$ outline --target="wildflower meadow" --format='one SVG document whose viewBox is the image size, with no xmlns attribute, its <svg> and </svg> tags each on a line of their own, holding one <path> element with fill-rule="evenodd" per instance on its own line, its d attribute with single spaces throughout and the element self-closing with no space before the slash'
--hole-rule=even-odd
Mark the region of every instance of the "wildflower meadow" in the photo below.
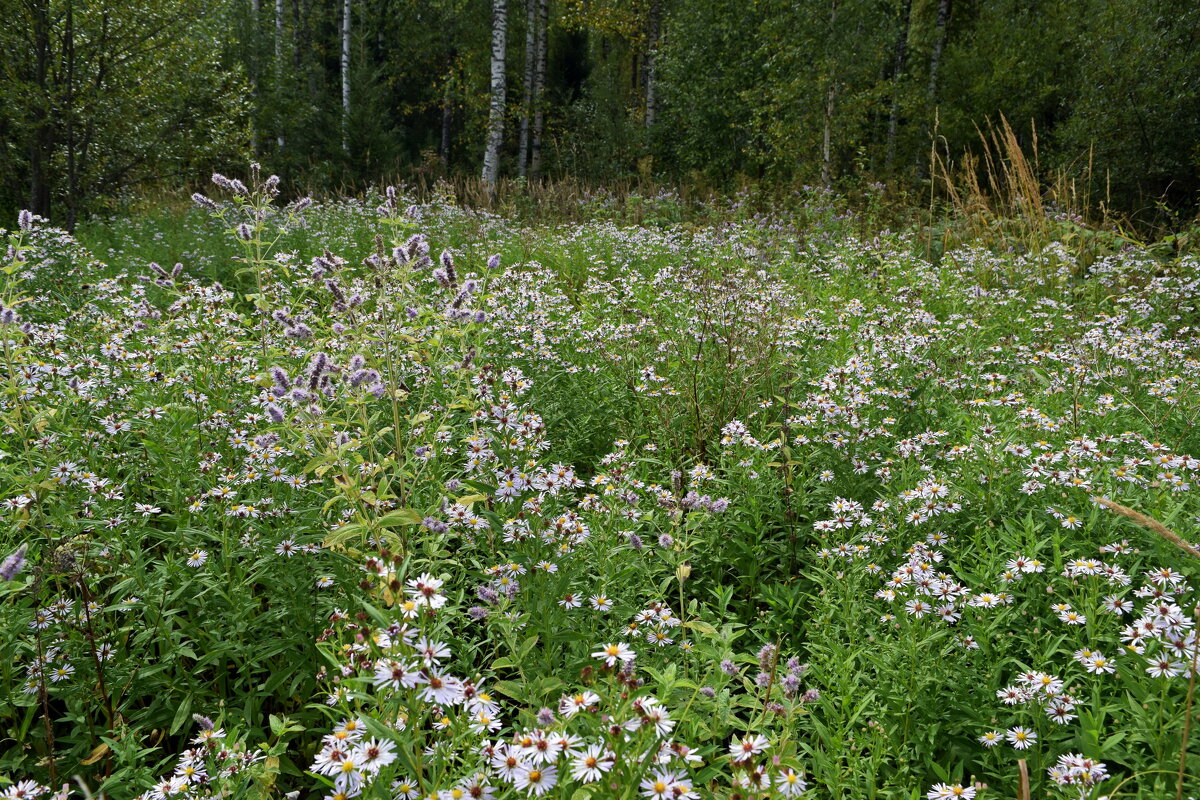
<svg viewBox="0 0 1200 800">
<path fill-rule="evenodd" d="M 237 177 L 218 175 L 188 210 L 87 220 L 71 235 L 28 212 L 7 223 L 0 281 L 0 798 L 207 798 L 675 800 L 796 798 L 862 800 L 1185 798 L 1200 794 L 1200 738 L 1195 731 L 1200 540 L 1200 259 L 1141 247 L 1083 248 L 1078 238 L 1052 237 L 1036 249 L 939 242 L 869 224 L 812 189 L 795 214 L 755 212 L 735 199 L 714 202 L 706 222 L 678 221 L 678 197 L 647 198 L 637 225 L 594 195 L 576 221 L 536 223 L 390 187 L 356 200 L 294 200 L 255 165 Z"/>
</svg>

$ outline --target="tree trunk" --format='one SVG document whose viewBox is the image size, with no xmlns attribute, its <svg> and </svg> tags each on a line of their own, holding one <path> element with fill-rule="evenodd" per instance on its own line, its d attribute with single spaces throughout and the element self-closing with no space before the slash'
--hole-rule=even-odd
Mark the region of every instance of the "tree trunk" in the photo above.
<svg viewBox="0 0 1200 800">
<path fill-rule="evenodd" d="M 947 30 L 951 9 L 951 0 L 939 0 L 935 22 L 934 40 L 930 57 L 930 76 L 927 92 L 927 101 L 931 112 L 936 115 L 940 61 L 947 37 Z M 919 147 L 916 156 L 916 169 L 918 177 L 925 178 L 928 169 L 923 150 Z M 925 127 L 926 136 L 932 136 L 932 129 L 927 116 Z"/>
<path fill-rule="evenodd" d="M 824 108 L 823 121 L 822 160 L 821 179 L 823 186 L 830 187 L 832 180 L 831 151 L 832 125 L 836 90 L 835 83 L 831 80 L 826 93 L 826 100 Z"/>
<path fill-rule="evenodd" d="M 78 167 L 76 147 L 74 80 L 75 73 L 74 20 L 74 0 L 67 0 L 64 22 L 64 31 L 62 40 L 64 67 L 62 77 L 65 84 L 65 102 L 62 110 L 64 119 L 67 178 L 66 204 L 67 208 L 66 229 L 70 232 L 74 230 L 80 204 Z"/>
<path fill-rule="evenodd" d="M 274 35 L 273 43 L 274 47 L 275 68 L 277 73 L 281 70 L 284 24 L 284 0 L 275 0 Z"/>
<path fill-rule="evenodd" d="M 894 162 L 899 118 L 900 96 L 900 82 L 906 69 L 908 50 L 908 41 L 912 0 L 904 0 L 895 44 L 894 53 L 891 93 L 891 107 L 889 115 L 885 156 L 885 170 L 890 170 Z"/>
<path fill-rule="evenodd" d="M 494 197 L 499 173 L 500 159 L 500 148 L 503 140 L 504 118 L 506 95 L 507 6 L 507 0 L 492 0 L 492 23 L 490 101 L 485 153 L 483 161 L 482 181 L 489 196 Z"/>
<path fill-rule="evenodd" d="M 537 23 L 537 0 L 526 0 L 526 14 L 527 18 L 525 52 L 523 75 L 523 94 L 519 133 L 518 175 L 522 178 L 526 177 L 527 169 L 531 115 L 532 111 L 533 78 L 537 37 L 536 33 Z"/>
<path fill-rule="evenodd" d="M 342 124 L 342 147 L 344 152 L 349 153 L 349 123 L 351 106 L 350 101 L 350 57 L 352 0 L 344 0 L 343 8 L 341 54 Z"/>
<path fill-rule="evenodd" d="M 823 185 L 827 188 L 831 186 L 832 178 L 832 127 L 837 87 L 836 75 L 830 74 L 827 85 L 823 116 L 822 158 L 821 179 Z M 827 32 L 827 42 L 831 40 L 835 29 L 838 6 L 837 0 L 832 0 L 830 7 L 830 14 Z M 828 49 L 827 45 L 826 61 L 828 70 L 832 73 L 834 60 Z"/>
<path fill-rule="evenodd" d="M 34 100 L 32 134 L 30 140 L 30 179 L 29 210 L 38 216 L 49 217 L 51 209 L 50 182 L 47 175 L 53 136 L 49 112 L 50 104 L 48 83 L 51 39 L 50 39 L 49 0 L 37 0 L 31 4 L 34 53 L 35 83 L 37 87 L 37 96 Z"/>
<path fill-rule="evenodd" d="M 647 51 L 645 59 L 645 127 L 650 130 L 655 124 L 657 112 L 657 98 L 656 94 L 657 72 L 657 54 L 661 29 L 662 0 L 652 0 L 650 8 L 647 38 Z"/>
<path fill-rule="evenodd" d="M 454 76 L 454 62 L 457 54 L 452 53 L 450 63 L 444 83 L 441 112 L 441 131 L 439 151 L 439 162 L 443 171 L 448 170 L 450 154 L 452 118 L 452 87 Z"/>
<path fill-rule="evenodd" d="M 311 0 L 300 0 L 302 20 L 301 30 L 302 34 L 301 38 L 303 58 L 307 64 L 304 70 L 309 99 L 313 106 L 317 106 L 320 101 L 320 87 L 318 83 L 318 71 L 312 63 L 313 39 L 312 4 Z"/>
<path fill-rule="evenodd" d="M 277 134 L 277 145 L 280 150 L 285 146 L 285 140 L 282 129 L 282 116 L 279 112 L 280 96 L 283 83 L 283 51 L 284 29 L 284 0 L 275 0 L 275 21 L 274 44 L 275 82 L 274 102 L 276 118 Z"/>
<path fill-rule="evenodd" d="M 549 0 L 537 0 L 538 9 L 537 38 L 533 98 L 533 125 L 529 172 L 530 181 L 536 181 L 540 178 L 542 155 L 542 140 L 544 125 L 544 96 L 548 43 L 548 30 Z"/>
<path fill-rule="evenodd" d="M 299 78 L 301 73 L 304 36 L 302 30 L 302 21 L 300 0 L 292 0 L 293 36 L 293 69 L 295 73 L 294 78 Z"/>
<path fill-rule="evenodd" d="M 930 59 L 930 79 L 928 89 L 928 99 L 931 104 L 935 104 L 937 99 L 940 60 L 946 40 L 948 23 L 951 10 L 951 0 L 939 0 L 935 25 L 934 39 Z"/>
<path fill-rule="evenodd" d="M 95 45 L 96 60 L 92 72 L 90 93 L 92 97 L 103 97 L 107 90 L 111 49 L 109 36 L 113 29 L 112 20 L 112 9 L 106 8 L 102 11 L 99 35 L 89 43 Z M 96 128 L 94 118 L 81 116 L 80 120 L 83 124 L 82 134 L 75 134 L 75 169 L 79 185 L 78 192 L 82 198 L 90 194 L 93 187 L 100 186 L 100 191 L 104 190 L 106 181 L 84 183 L 89 171 L 89 155 Z"/>
<path fill-rule="evenodd" d="M 250 125 L 251 151 L 253 156 L 257 157 L 259 147 L 256 120 L 261 105 L 258 64 L 258 33 L 261 16 L 261 0 L 251 0 L 251 13 L 249 37 L 250 52 L 249 59 L 249 73 L 252 102 Z"/>
</svg>

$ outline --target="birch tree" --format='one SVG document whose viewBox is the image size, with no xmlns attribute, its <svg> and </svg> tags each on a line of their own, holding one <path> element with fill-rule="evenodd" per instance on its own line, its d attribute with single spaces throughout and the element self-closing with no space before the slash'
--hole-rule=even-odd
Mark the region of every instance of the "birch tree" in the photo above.
<svg viewBox="0 0 1200 800">
<path fill-rule="evenodd" d="M 537 0 L 526 0 L 526 34 L 523 76 L 523 92 L 518 144 L 518 173 L 520 177 L 525 178 L 527 173 L 530 126 L 532 110 L 534 69 L 537 43 Z"/>
<path fill-rule="evenodd" d="M 828 73 L 822 122 L 822 146 L 821 181 L 823 186 L 830 187 L 832 182 L 832 131 L 838 87 L 838 77 L 833 55 L 826 55 L 826 69 Z M 832 45 L 836 28 L 838 0 L 832 0 L 830 7 L 827 40 L 827 53 L 832 53 L 834 49 Z"/>
<path fill-rule="evenodd" d="M 885 169 L 890 170 L 895 160 L 896 142 L 900 116 L 901 80 L 906 71 L 908 52 L 908 43 L 912 0 L 903 0 L 894 48 L 891 93 L 891 105 L 888 124 L 885 158 Z"/>
<path fill-rule="evenodd" d="M 542 140 L 544 124 L 544 105 L 543 96 L 545 87 L 547 52 L 547 34 L 549 10 L 549 0 L 536 0 L 538 7 L 537 18 L 537 43 L 535 49 L 535 67 L 533 85 L 533 117 L 529 174 L 530 179 L 535 181 L 540 177 L 542 156 Z"/>
<path fill-rule="evenodd" d="M 442 88 L 439 151 L 438 151 L 440 167 L 444 170 L 449 168 L 451 144 L 451 129 L 453 118 L 453 98 L 452 89 L 454 85 L 455 73 L 454 55 L 452 54 Z"/>
<path fill-rule="evenodd" d="M 283 85 L 283 51 L 284 29 L 284 0 L 275 0 L 274 58 L 275 70 L 275 93 L 278 98 Z M 281 150 L 285 144 L 285 139 L 282 129 L 282 121 L 277 116 L 276 120 L 277 132 L 277 145 Z"/>
<path fill-rule="evenodd" d="M 350 92 L 350 55 L 352 0 L 344 0 L 342 17 L 341 66 L 342 114 L 342 148 L 345 153 L 349 153 L 349 124 L 351 107 Z"/>
<path fill-rule="evenodd" d="M 250 147 L 253 154 L 257 155 L 259 149 L 258 142 L 258 135 L 256 115 L 261 107 L 261 97 L 258 64 L 259 53 L 258 48 L 259 39 L 258 35 L 262 9 L 261 0 L 251 0 L 251 13 L 249 33 L 249 42 L 250 50 L 248 70 L 253 104 L 250 122 Z"/>
<path fill-rule="evenodd" d="M 645 115 L 644 122 L 647 129 L 653 128 L 657 114 L 657 68 L 659 41 L 661 33 L 662 9 L 662 0 L 651 0 L 647 33 L 647 50 L 645 60 Z"/>
<path fill-rule="evenodd" d="M 28 116 L 30 120 L 29 155 L 29 170 L 30 182 L 28 208 L 38 215 L 49 217 L 51 212 L 51 188 L 48 176 L 52 154 L 53 131 L 50 115 L 51 103 L 49 86 L 50 82 L 52 50 L 51 37 L 50 0 L 29 0 L 27 5 L 30 24 L 25 27 L 30 33 L 32 71 L 31 90 L 26 94 L 30 99 Z"/>
<path fill-rule="evenodd" d="M 506 90 L 507 10 L 507 0 L 492 0 L 492 23 L 490 100 L 486 144 L 483 162 L 482 177 L 485 188 L 489 194 L 494 196 L 499 172 L 500 150 L 503 139 Z"/>
<path fill-rule="evenodd" d="M 939 80 L 939 71 L 942 53 L 945 46 L 947 30 L 951 9 L 951 0 L 939 0 L 935 23 L 934 40 L 930 57 L 929 72 L 928 99 L 931 104 L 936 104 Z"/>
</svg>

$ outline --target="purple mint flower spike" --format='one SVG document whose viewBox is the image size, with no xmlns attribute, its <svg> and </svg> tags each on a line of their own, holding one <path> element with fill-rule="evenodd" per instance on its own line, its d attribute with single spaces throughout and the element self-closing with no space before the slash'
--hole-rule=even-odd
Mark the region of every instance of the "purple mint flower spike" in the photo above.
<svg viewBox="0 0 1200 800">
<path fill-rule="evenodd" d="M 22 544 L 17 550 L 6 558 L 0 565 L 0 580 L 9 581 L 13 580 L 24 568 L 26 561 L 27 544 Z"/>
<path fill-rule="evenodd" d="M 218 206 L 214 201 L 201 193 L 196 192 L 191 195 L 191 199 L 198 207 L 203 208 L 209 211 L 218 211 Z"/>
</svg>

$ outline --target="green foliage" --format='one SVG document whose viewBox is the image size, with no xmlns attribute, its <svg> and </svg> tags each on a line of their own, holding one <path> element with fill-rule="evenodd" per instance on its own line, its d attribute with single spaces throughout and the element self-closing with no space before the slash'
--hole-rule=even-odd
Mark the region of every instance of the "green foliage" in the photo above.
<svg viewBox="0 0 1200 800">
<path fill-rule="evenodd" d="M 15 13 L 0 29 L 0 74 L 6 99 L 0 118 L 6 145 L 0 153 L 0 171 L 3 175 L 0 202 L 6 208 L 20 207 L 73 224 L 80 215 L 98 202 L 149 181 L 185 181 L 205 172 L 212 163 L 238 156 L 245 143 L 248 89 L 243 75 L 227 58 L 230 4 L 191 0 L 138 0 L 115 6 L 72 0 L 37 0 L 12 4 Z"/>
<path fill-rule="evenodd" d="M 1196 177 L 1200 170 L 1200 155 L 1190 134 L 1200 123 L 1200 113 L 1192 98 L 1200 88 L 1200 62 L 1196 34 L 1200 21 L 1200 9 L 1189 3 L 1158 2 L 1139 5 L 1132 18 L 1108 3 L 1082 4 L 1089 12 L 1081 23 L 1079 78 L 1071 113 L 1057 134 L 1062 143 L 1060 159 L 1094 160 L 1096 176 L 1105 175 L 1105 191 L 1115 198 L 1161 195 L 1169 202 L 1190 202 L 1194 196 Z"/>
<path fill-rule="evenodd" d="M 677 165 L 682 173 L 697 171 L 714 177 L 754 171 L 753 152 L 754 128 L 747 126 L 760 100 L 746 93 L 746 86 L 764 84 L 765 74 L 757 48 L 756 30 L 764 15 L 762 3 L 734 4 L 704 0 L 679 0 L 670 16 L 662 60 L 663 88 L 665 103 L 663 122 L 653 134 L 660 160 Z"/>
<path fill-rule="evenodd" d="M 298 790 L 392 798 L 406 781 L 424 796 L 472 786 L 483 774 L 502 800 L 531 794 L 480 751 L 546 733 L 571 747 L 599 746 L 622 796 L 652 796 L 655 780 L 708 797 L 789 796 L 788 769 L 804 774 L 810 798 L 938 797 L 936 784 L 988 784 L 980 798 L 1017 794 L 1017 758 L 1027 759 L 1036 797 L 1070 797 L 1049 771 L 1068 753 L 1105 762 L 1111 775 L 1082 796 L 1170 797 L 1178 785 L 1193 793 L 1200 752 L 1188 722 L 1197 576 L 1196 558 L 1160 529 L 1195 536 L 1200 354 L 1192 334 L 1200 261 L 1139 249 L 1083 255 L 1064 241 L 1025 253 L 952 246 L 932 263 L 915 237 L 879 231 L 820 189 L 771 215 L 751 214 L 739 199 L 699 209 L 673 195 L 582 200 L 600 219 L 539 226 L 393 192 L 331 203 L 281 202 L 278 182 L 252 169 L 244 184 L 223 178 L 203 211 L 89 222 L 78 241 L 27 216 L 7 237 L 0 295 L 4 372 L 0 385 L 0 558 L 21 552 L 0 581 L 0 772 L 57 786 L 71 774 L 112 797 L 155 793 L 173 770 L 207 769 L 213 782 L 192 781 L 188 796 L 276 797 Z M 606 783 L 571 775 L 572 755 L 561 755 L 551 798 L 607 797 Z M 342 741 L 362 760 L 372 746 L 384 753 L 345 769 L 332 756 Z M 1092 497 L 1107 496 L 1129 512 L 1111 513 Z"/>
<path fill-rule="evenodd" d="M 693 189 L 761 181 L 773 189 L 818 185 L 857 194 L 885 181 L 890 195 L 924 207 L 941 188 L 933 161 L 971 173 L 986 190 L 996 165 L 985 158 L 989 128 L 1007 118 L 1043 186 L 1070 183 L 1070 203 L 1056 192 L 1057 207 L 1093 220 L 1119 213 L 1143 228 L 1180 232 L 1196 209 L 1200 164 L 1194 141 L 1200 95 L 1196 8 L 1183 0 L 1129 2 L 878 0 L 550 2 L 545 93 L 528 109 L 523 96 L 527 17 L 525 0 L 509 0 L 507 70 L 509 91 L 501 162 L 503 175 L 517 176 L 518 131 L 537 112 L 543 119 L 540 176 L 597 183 L 655 179 Z M 27 207 L 68 227 L 122 195 L 150 186 L 193 182 L 246 155 L 299 178 L 302 185 L 341 192 L 378 186 L 385 176 L 403 175 L 420 183 L 478 174 L 488 110 L 490 15 L 485 0 L 356 0 L 352 5 L 348 116 L 342 106 L 342 3 L 148 0 L 112 7 L 74 0 L 13 0 L 13 13 L 0 32 L 0 85 L 7 101 L 0 113 L 0 210 Z"/>
</svg>

